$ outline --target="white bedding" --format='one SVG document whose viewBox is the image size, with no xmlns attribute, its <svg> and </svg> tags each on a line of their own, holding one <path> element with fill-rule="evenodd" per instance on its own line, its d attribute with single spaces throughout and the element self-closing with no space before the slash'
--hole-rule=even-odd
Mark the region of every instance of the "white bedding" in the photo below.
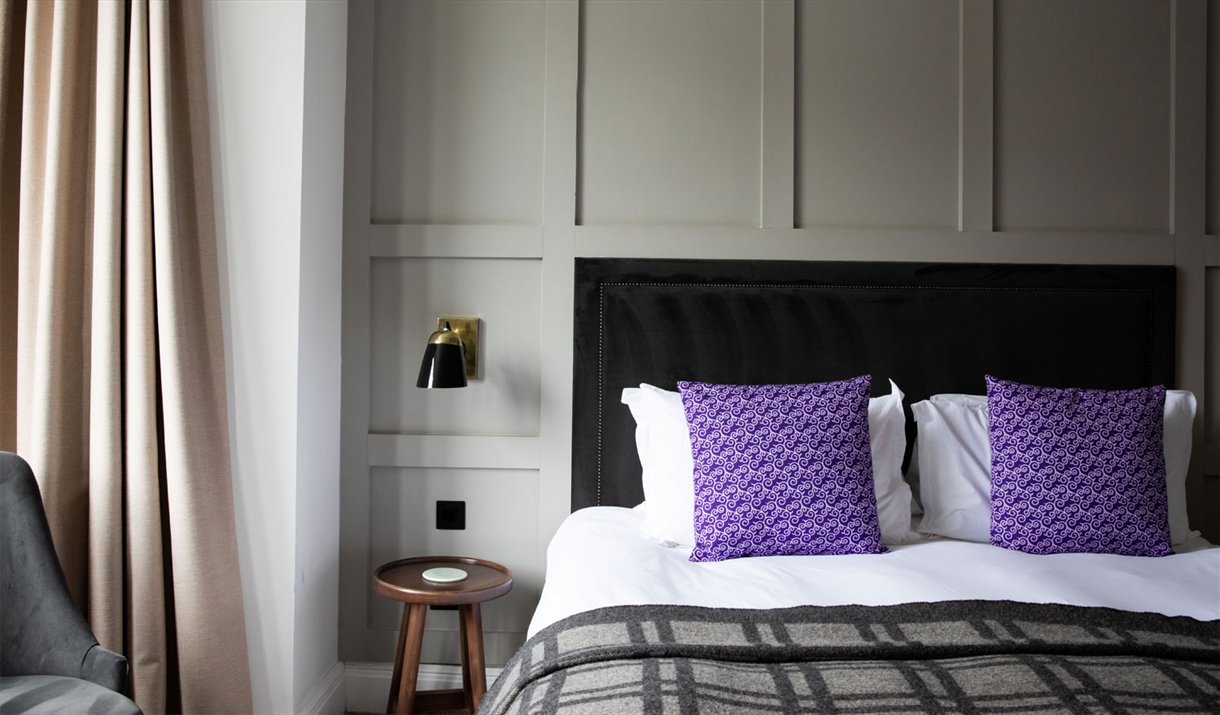
<svg viewBox="0 0 1220 715">
<path fill-rule="evenodd" d="M 682 604 L 714 607 L 771 608 L 805 605 L 883 605 L 912 602 L 975 599 L 1071 604 L 1189 616 L 1202 620 L 1220 620 L 1220 550 L 1198 538 L 1181 545 L 1174 556 L 1151 558 L 1087 554 L 1031 555 L 977 543 L 940 539 L 892 547 L 885 555 L 790 556 L 737 559 L 718 563 L 690 563 L 690 548 L 666 548 L 639 536 L 643 512 L 614 506 L 578 510 L 563 523 L 549 546 L 545 587 L 529 629 L 530 636 L 554 622 L 577 613 L 605 606 L 641 604 Z"/>
</svg>

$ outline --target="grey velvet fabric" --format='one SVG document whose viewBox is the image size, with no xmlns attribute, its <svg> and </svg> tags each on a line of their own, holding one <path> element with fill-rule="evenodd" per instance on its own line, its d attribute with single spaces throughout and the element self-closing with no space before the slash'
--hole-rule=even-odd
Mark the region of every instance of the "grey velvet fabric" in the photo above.
<svg viewBox="0 0 1220 715">
<path fill-rule="evenodd" d="M 132 701 L 121 695 L 94 683 L 79 679 L 56 676 L 37 675 L 0 678 L 0 713 L 24 713 L 32 715 L 78 713 L 88 713 L 92 715 L 138 715 L 142 712 Z"/>
<path fill-rule="evenodd" d="M 135 705 L 122 696 L 127 684 L 127 660 L 122 656 L 101 647 L 73 601 L 55 552 L 35 476 L 26 462 L 17 455 L 0 451 L 0 688 L 4 689 L 0 705 L 1 712 L 51 712 L 37 705 L 40 694 L 55 700 L 71 698 L 74 706 L 57 712 L 139 712 Z M 28 676 L 57 676 L 64 681 L 53 686 L 45 679 L 29 680 Z M 116 698 L 127 703 L 129 710 L 115 709 Z M 97 711 L 89 706 L 90 698 L 96 699 Z"/>
</svg>

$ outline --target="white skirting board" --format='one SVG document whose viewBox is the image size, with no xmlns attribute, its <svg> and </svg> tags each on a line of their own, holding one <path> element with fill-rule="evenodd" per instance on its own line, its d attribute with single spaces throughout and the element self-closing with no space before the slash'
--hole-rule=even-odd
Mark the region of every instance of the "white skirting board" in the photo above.
<svg viewBox="0 0 1220 715">
<path fill-rule="evenodd" d="M 343 715 L 346 707 L 347 691 L 345 680 L 345 664 L 341 662 L 336 662 L 306 697 L 302 701 L 297 709 L 298 715 Z"/>
<path fill-rule="evenodd" d="M 392 676 L 393 665 L 389 663 L 350 662 L 346 664 L 346 713 L 385 713 Z M 462 688 L 461 666 L 449 665 L 421 664 L 417 681 L 417 690 L 456 689 Z M 489 689 L 503 668 L 488 668 L 486 678 Z"/>
</svg>

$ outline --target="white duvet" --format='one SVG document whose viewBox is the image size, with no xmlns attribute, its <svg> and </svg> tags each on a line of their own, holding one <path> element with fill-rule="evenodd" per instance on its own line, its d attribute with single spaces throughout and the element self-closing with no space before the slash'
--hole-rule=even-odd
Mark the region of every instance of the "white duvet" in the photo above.
<svg viewBox="0 0 1220 715">
<path fill-rule="evenodd" d="M 529 629 L 529 636 L 567 616 L 600 607 L 639 604 L 681 604 L 713 607 L 772 608 L 805 605 L 883 605 L 912 602 L 976 599 L 1105 606 L 1124 610 L 1189 616 L 1202 620 L 1220 620 L 1220 550 L 1199 538 L 1181 545 L 1174 556 L 1151 558 L 1091 554 L 1031 555 L 982 544 L 943 539 L 891 547 L 888 555 L 790 556 L 737 559 L 718 563 L 690 563 L 690 548 L 666 548 L 641 537 L 642 511 L 615 507 L 595 507 L 576 511 L 563 523 L 549 546 L 545 587 Z"/>
</svg>

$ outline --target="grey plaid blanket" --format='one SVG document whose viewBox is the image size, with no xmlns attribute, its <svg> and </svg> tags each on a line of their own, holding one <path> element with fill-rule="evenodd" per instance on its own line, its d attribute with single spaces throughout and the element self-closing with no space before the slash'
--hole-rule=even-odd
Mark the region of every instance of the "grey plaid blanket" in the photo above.
<svg viewBox="0 0 1220 715">
<path fill-rule="evenodd" d="M 683 606 L 624 606 L 596 610 L 564 619 L 533 636 L 512 658 L 486 696 L 478 713 L 749 713 L 804 712 L 879 713 L 1016 713 L 1020 712 L 1109 713 L 1220 713 L 1220 622 L 1098 608 L 991 601 L 958 601 L 884 606 L 803 607 L 772 610 L 713 609 Z"/>
</svg>

